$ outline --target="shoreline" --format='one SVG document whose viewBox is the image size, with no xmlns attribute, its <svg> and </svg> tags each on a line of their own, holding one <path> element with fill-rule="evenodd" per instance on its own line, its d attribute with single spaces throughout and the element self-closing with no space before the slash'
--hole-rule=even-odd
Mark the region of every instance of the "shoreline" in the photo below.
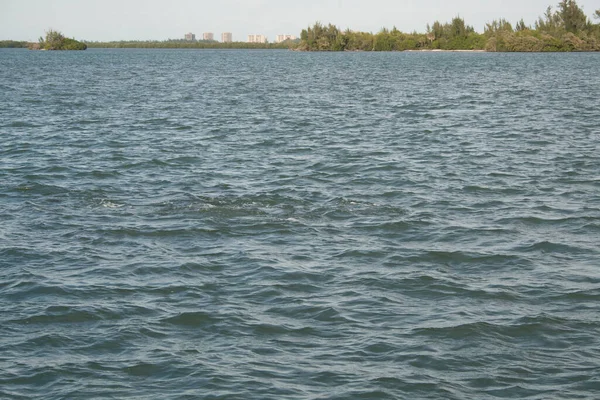
<svg viewBox="0 0 600 400">
<path fill-rule="evenodd" d="M 98 49 L 99 50 L 187 50 L 192 51 L 215 50 L 220 51 L 237 50 L 260 51 L 289 51 L 303 53 L 491 53 L 501 53 L 505 54 L 510 53 L 519 53 L 523 54 L 528 53 L 546 54 L 567 53 L 600 53 L 600 50 L 574 50 L 530 51 L 523 50 L 519 51 L 508 51 L 504 50 L 498 51 L 492 51 L 481 49 L 471 49 L 467 50 L 459 49 L 454 50 L 440 49 L 418 49 L 396 50 L 343 50 L 339 51 L 325 50 L 304 50 L 292 48 L 278 48 L 274 47 L 270 48 L 234 47 L 212 47 L 208 48 L 202 47 L 197 48 L 189 47 L 184 47 L 138 46 L 117 47 L 107 46 L 87 46 L 88 50 Z M 19 46 L 0 46 L 0 49 L 15 49 L 41 51 L 48 49 L 35 49 Z"/>
<path fill-rule="evenodd" d="M 442 49 L 410 49 L 408 50 L 404 50 L 404 52 L 469 52 L 467 53 L 474 52 L 480 53 L 485 52 L 489 52 L 483 49 L 458 49 L 454 50 Z"/>
</svg>

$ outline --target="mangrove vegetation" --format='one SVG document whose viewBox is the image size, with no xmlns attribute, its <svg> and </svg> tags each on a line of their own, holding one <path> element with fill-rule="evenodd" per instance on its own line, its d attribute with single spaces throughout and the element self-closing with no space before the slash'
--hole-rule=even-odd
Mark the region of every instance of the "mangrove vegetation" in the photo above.
<svg viewBox="0 0 600 400">
<path fill-rule="evenodd" d="M 326 25 L 318 23 L 302 31 L 300 43 L 296 49 L 303 51 L 396 51 L 419 50 L 476 50 L 496 52 L 550 52 L 573 51 L 600 51 L 600 23 L 593 23 L 587 16 L 575 0 L 562 0 L 555 9 L 548 7 L 545 13 L 530 27 L 522 19 L 514 24 L 504 19 L 495 20 L 486 24 L 484 32 L 479 34 L 459 16 L 447 23 L 435 22 L 427 27 L 425 33 L 405 33 L 395 28 L 382 30 L 375 34 L 368 32 L 359 32 L 348 29 L 343 31 L 331 24 Z M 596 20 L 600 20 L 600 10 L 596 10 L 594 16 Z"/>
<path fill-rule="evenodd" d="M 0 40 L 0 48 L 27 48 L 29 44 L 28 42 L 24 41 L 4 40 Z"/>
<path fill-rule="evenodd" d="M 50 50 L 55 51 L 78 50 L 87 50 L 87 45 L 74 39 L 65 37 L 61 32 L 57 31 L 51 29 L 46 32 L 46 38 L 40 37 L 38 43 L 31 43 L 27 46 L 33 50 Z"/>
</svg>

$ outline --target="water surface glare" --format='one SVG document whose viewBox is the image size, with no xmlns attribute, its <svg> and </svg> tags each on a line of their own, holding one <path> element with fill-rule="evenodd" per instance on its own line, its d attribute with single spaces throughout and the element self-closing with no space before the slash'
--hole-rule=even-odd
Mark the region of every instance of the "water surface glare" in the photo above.
<svg viewBox="0 0 600 400">
<path fill-rule="evenodd" d="M 84 52 L 33 52 L 12 49 L 0 51 L 0 398 L 13 399 L 456 399 L 593 399 L 600 389 L 600 54 L 374 53 L 298 53 L 285 51 L 91 50 Z"/>
</svg>

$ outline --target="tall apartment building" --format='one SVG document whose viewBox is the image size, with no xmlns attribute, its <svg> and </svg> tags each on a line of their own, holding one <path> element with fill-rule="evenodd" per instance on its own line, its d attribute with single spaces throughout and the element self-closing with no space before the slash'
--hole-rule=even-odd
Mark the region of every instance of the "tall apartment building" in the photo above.
<svg viewBox="0 0 600 400">
<path fill-rule="evenodd" d="M 210 32 L 206 32 L 208 33 L 203 33 L 203 40 L 209 41 L 213 41 L 214 39 L 214 34 Z"/>
<path fill-rule="evenodd" d="M 184 35 L 186 41 L 195 41 L 196 39 L 196 38 L 195 34 L 191 33 L 186 33 L 185 36 Z"/>
<path fill-rule="evenodd" d="M 276 43 L 280 43 L 285 41 L 288 40 L 296 40 L 297 38 L 296 36 L 292 35 L 277 35 L 276 38 Z"/>
<path fill-rule="evenodd" d="M 262 35 L 254 34 L 256 35 L 248 35 L 248 42 L 251 43 L 266 43 L 267 41 L 267 40 L 266 36 Z"/>
<path fill-rule="evenodd" d="M 224 43 L 230 43 L 233 41 L 232 38 L 232 33 L 228 32 L 224 32 L 226 33 L 222 33 L 221 37 L 221 41 Z"/>
</svg>

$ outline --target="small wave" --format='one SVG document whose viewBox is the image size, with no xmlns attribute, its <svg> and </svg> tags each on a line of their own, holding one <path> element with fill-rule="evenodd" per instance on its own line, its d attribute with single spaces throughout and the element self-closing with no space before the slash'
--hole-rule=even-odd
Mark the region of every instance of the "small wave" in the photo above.
<svg viewBox="0 0 600 400">
<path fill-rule="evenodd" d="M 120 204 L 117 203 L 107 199 L 103 199 L 100 201 L 100 205 L 105 208 L 113 209 L 120 208 L 124 207 L 124 205 Z"/>
<path fill-rule="evenodd" d="M 123 316 L 110 310 L 100 308 L 86 309 L 80 309 L 68 308 L 66 311 L 56 312 L 50 310 L 43 314 L 39 314 L 11 321 L 9 322 L 28 325 L 41 325 L 64 324 L 71 324 L 92 322 L 104 320 L 112 320 L 119 319 Z"/>
<path fill-rule="evenodd" d="M 35 349 L 46 347 L 62 348 L 70 346 L 77 342 L 75 340 L 66 335 L 63 335 L 54 333 L 48 334 L 43 334 L 30 339 L 25 343 L 24 342 L 23 346 L 28 347 Z"/>
<path fill-rule="evenodd" d="M 463 186 L 462 191 L 467 193 L 471 193 L 476 194 L 476 193 L 489 194 L 516 195 L 522 193 L 524 193 L 524 189 L 515 187 L 506 187 L 502 186 L 498 187 L 484 186 L 473 185 Z"/>
<path fill-rule="evenodd" d="M 522 266 L 530 266 L 531 262 L 527 259 L 515 254 L 489 254 L 458 251 L 451 252 L 445 251 L 428 251 L 417 256 L 413 256 L 408 259 L 416 263 L 423 262 L 455 266 L 456 265 L 464 265 L 475 264 L 484 270 L 492 266 L 502 266 L 507 267 Z"/>
<path fill-rule="evenodd" d="M 64 187 L 59 186 L 55 185 L 51 185 L 43 184 L 35 182 L 30 182 L 17 186 L 12 189 L 17 192 L 25 192 L 28 194 L 47 196 L 58 195 L 64 195 L 69 194 L 70 190 Z"/>
<path fill-rule="evenodd" d="M 160 375 L 163 369 L 160 365 L 149 363 L 141 362 L 143 363 L 139 363 L 125 367 L 122 369 L 125 374 L 135 377 L 155 377 Z"/>
<path fill-rule="evenodd" d="M 548 241 L 542 241 L 529 245 L 519 246 L 513 249 L 516 251 L 528 253 L 529 252 L 551 253 L 570 254 L 597 254 L 599 250 L 584 247 Z"/>
<path fill-rule="evenodd" d="M 29 122 L 21 121 L 14 121 L 2 127 L 7 128 L 36 128 L 41 126 Z"/>
<path fill-rule="evenodd" d="M 518 224 L 534 226 L 543 226 L 545 225 L 550 226 L 563 225 L 575 223 L 583 223 L 587 221 L 591 221 L 595 219 L 590 217 L 574 217 L 552 218 L 547 218 L 536 216 L 521 216 L 517 217 L 514 217 L 497 219 L 495 222 L 502 225 L 509 225 Z"/>
<path fill-rule="evenodd" d="M 413 333 L 421 337 L 429 336 L 430 337 L 439 337 L 466 340 L 477 338 L 493 337 L 501 333 L 504 328 L 503 326 L 486 322 L 475 322 L 471 323 L 444 326 L 440 327 L 414 328 Z"/>
<path fill-rule="evenodd" d="M 252 326 L 253 332 L 259 335 L 297 335 L 301 337 L 309 337 L 315 335 L 316 331 L 311 327 L 307 327 L 293 328 L 282 325 L 271 324 L 265 323 L 261 323 Z"/>
<path fill-rule="evenodd" d="M 195 312 L 184 312 L 174 316 L 163 319 L 161 322 L 168 324 L 173 325 L 192 328 L 196 327 L 200 327 L 209 326 L 219 322 L 221 318 L 218 318 L 211 314 L 204 312 L 197 311 Z"/>
<path fill-rule="evenodd" d="M 9 286 L 6 289 L 5 295 L 10 298 L 16 300 L 41 297 L 59 297 L 63 298 L 74 294 L 69 290 L 63 286 L 58 284 L 54 285 L 46 284 L 41 284 L 35 281 L 23 280 L 15 281 Z M 49 308 L 50 313 L 57 310 Z M 39 257 L 43 259 L 43 256 Z"/>
</svg>

